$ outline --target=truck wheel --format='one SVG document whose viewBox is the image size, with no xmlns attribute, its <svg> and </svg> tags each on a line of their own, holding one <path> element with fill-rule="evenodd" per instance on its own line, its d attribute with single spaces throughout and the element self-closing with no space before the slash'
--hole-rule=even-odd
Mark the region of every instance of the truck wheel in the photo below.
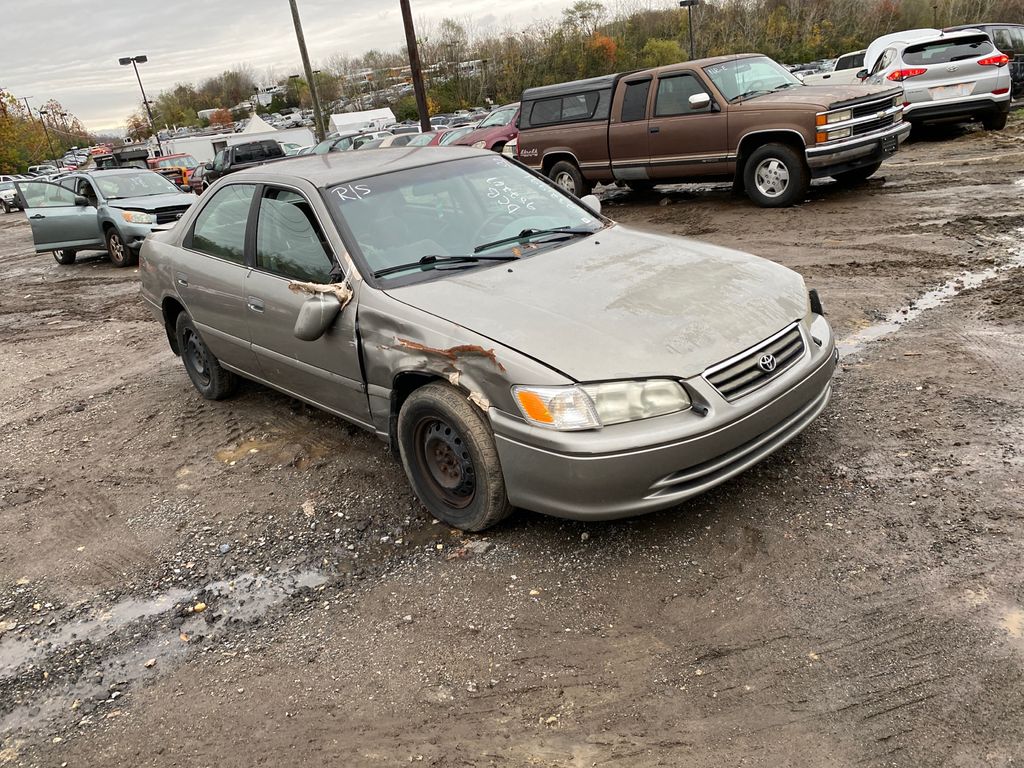
<svg viewBox="0 0 1024 768">
<path fill-rule="evenodd" d="M 218 400 L 224 399 L 233 393 L 237 385 L 237 376 L 222 367 L 217 359 L 205 344 L 187 313 L 183 310 L 177 317 L 175 328 L 176 338 L 185 369 L 195 388 L 205 399 Z"/>
<path fill-rule="evenodd" d="M 11 208 L 7 201 L 3 200 L 4 201 L 0 201 L 0 205 L 2 205 L 3 211 L 5 214 L 9 214 L 11 212 Z"/>
<path fill-rule="evenodd" d="M 484 415 L 458 390 L 443 384 L 428 384 L 412 393 L 404 403 L 398 417 L 397 440 L 402 462 L 414 492 L 431 514 L 445 523 L 466 531 L 480 531 L 494 525 L 509 515 L 512 509 L 507 497 L 504 481 L 492 433 Z"/>
<path fill-rule="evenodd" d="M 802 200 L 809 186 L 809 174 L 802 157 L 792 148 L 784 144 L 772 143 L 760 147 L 754 151 L 748 159 L 744 168 L 744 184 L 748 197 L 760 207 L 784 207 L 792 205 Z"/>
<path fill-rule="evenodd" d="M 854 185 L 862 183 L 874 174 L 881 166 L 881 161 L 870 165 L 834 175 L 833 179 L 840 184 L 845 185 Z"/>
<path fill-rule="evenodd" d="M 626 186 L 632 191 L 636 193 L 649 193 L 653 191 L 655 186 L 655 182 L 648 180 L 634 180 L 625 182 Z"/>
<path fill-rule="evenodd" d="M 72 249 L 53 250 L 53 256 L 56 262 L 61 265 L 71 265 L 75 263 L 76 259 L 76 251 Z"/>
<path fill-rule="evenodd" d="M 1000 130 L 1004 129 L 1007 122 L 1008 113 L 1004 112 L 994 112 L 984 115 L 982 118 L 983 127 L 987 130 Z"/>
<path fill-rule="evenodd" d="M 589 193 L 591 188 L 582 175 L 579 169 L 574 163 L 567 161 L 559 161 L 552 166 L 548 173 L 549 178 L 559 187 L 580 199 Z"/>
<path fill-rule="evenodd" d="M 122 268 L 130 266 L 137 260 L 137 256 L 125 243 L 122 237 L 116 229 L 112 228 L 107 231 L 106 241 L 108 253 L 111 261 L 115 267 Z"/>
</svg>

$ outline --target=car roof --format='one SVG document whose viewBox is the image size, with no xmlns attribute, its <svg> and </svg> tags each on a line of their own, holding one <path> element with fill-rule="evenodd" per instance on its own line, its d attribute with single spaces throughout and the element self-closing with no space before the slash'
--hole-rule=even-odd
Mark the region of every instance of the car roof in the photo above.
<svg viewBox="0 0 1024 768">
<path fill-rule="evenodd" d="M 121 175 L 128 175 L 134 173 L 153 173 L 160 176 L 154 171 L 137 167 L 124 167 L 126 168 L 103 169 L 76 171 L 75 173 L 81 175 L 97 176 L 101 177 Z"/>
<path fill-rule="evenodd" d="M 324 187 L 373 175 L 416 168 L 467 157 L 496 157 L 494 152 L 466 147 L 410 147 L 404 146 L 379 148 L 375 151 L 366 153 L 355 151 L 291 157 L 264 165 L 244 169 L 231 174 L 230 178 L 237 180 L 254 177 L 261 177 L 269 180 L 299 177 L 308 181 L 318 187 Z"/>
</svg>

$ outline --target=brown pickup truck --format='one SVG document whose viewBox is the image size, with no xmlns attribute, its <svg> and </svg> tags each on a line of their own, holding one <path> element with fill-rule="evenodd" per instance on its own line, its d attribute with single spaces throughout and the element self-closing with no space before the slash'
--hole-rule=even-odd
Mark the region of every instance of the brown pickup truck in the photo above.
<svg viewBox="0 0 1024 768">
<path fill-rule="evenodd" d="M 902 118 L 902 90 L 861 85 L 808 87 L 770 58 L 755 53 L 698 60 L 653 69 L 535 88 L 523 92 L 517 157 L 578 197 L 587 194 L 594 183 L 620 182 L 640 191 L 658 184 L 715 180 L 730 181 L 762 207 L 789 206 L 802 200 L 812 178 L 831 177 L 848 184 L 863 181 L 878 169 L 884 158 L 896 152 L 911 128 Z"/>
</svg>

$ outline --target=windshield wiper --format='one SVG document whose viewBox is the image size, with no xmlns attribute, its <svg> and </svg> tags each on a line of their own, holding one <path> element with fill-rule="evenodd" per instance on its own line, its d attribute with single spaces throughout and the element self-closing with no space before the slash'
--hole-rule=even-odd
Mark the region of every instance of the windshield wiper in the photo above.
<svg viewBox="0 0 1024 768">
<path fill-rule="evenodd" d="M 791 87 L 795 87 L 803 83 L 786 82 L 779 85 L 770 90 L 774 92 L 781 90 Z"/>
<path fill-rule="evenodd" d="M 566 235 L 571 237 L 591 235 L 597 230 L 564 226 L 563 227 L 543 229 L 531 228 L 524 229 L 517 235 L 478 245 L 474 249 L 475 254 L 491 248 L 510 243 L 522 241 L 539 235 L 554 234 Z"/>
<path fill-rule="evenodd" d="M 508 261 L 518 258 L 512 255 L 472 256 L 449 256 L 427 255 L 417 261 L 384 268 L 374 272 L 373 276 L 377 278 L 403 271 L 418 268 L 426 268 L 435 269 L 437 265 L 454 264 L 471 264 L 483 261 Z"/>
<path fill-rule="evenodd" d="M 763 89 L 754 89 L 740 94 L 733 98 L 730 102 L 731 103 L 737 102 L 744 99 L 752 97 L 758 94 L 766 93 L 770 92 Z"/>
</svg>

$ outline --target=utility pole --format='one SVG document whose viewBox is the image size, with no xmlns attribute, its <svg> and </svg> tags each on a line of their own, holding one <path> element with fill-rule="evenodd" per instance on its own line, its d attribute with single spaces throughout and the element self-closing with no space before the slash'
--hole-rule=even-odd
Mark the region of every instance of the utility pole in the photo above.
<svg viewBox="0 0 1024 768">
<path fill-rule="evenodd" d="M 425 90 L 414 27 L 409 0 L 400 0 L 400 4 L 404 23 L 412 79 L 417 107 L 420 119 L 421 130 L 428 133 L 431 129 L 430 116 L 428 110 Z"/>
<path fill-rule="evenodd" d="M 23 101 L 24 103 L 30 119 L 30 123 L 34 123 L 35 119 L 28 100 L 34 97 L 23 97 Z"/>
<path fill-rule="evenodd" d="M 679 0 L 680 7 L 685 7 L 687 11 L 687 19 L 689 35 L 690 61 L 695 59 L 695 53 L 694 38 L 692 18 L 692 7 L 700 4 L 701 0 Z"/>
<path fill-rule="evenodd" d="M 318 142 L 325 140 L 326 132 L 318 92 L 314 79 L 297 6 L 296 0 L 289 0 L 296 35 L 306 79 L 310 87 L 314 118 L 316 138 Z"/>
<path fill-rule="evenodd" d="M 39 110 L 40 121 L 43 126 L 52 161 L 56 164 L 56 158 L 50 138 L 46 120 L 44 116 L 49 115 L 51 111 L 43 109 Z"/>
</svg>

